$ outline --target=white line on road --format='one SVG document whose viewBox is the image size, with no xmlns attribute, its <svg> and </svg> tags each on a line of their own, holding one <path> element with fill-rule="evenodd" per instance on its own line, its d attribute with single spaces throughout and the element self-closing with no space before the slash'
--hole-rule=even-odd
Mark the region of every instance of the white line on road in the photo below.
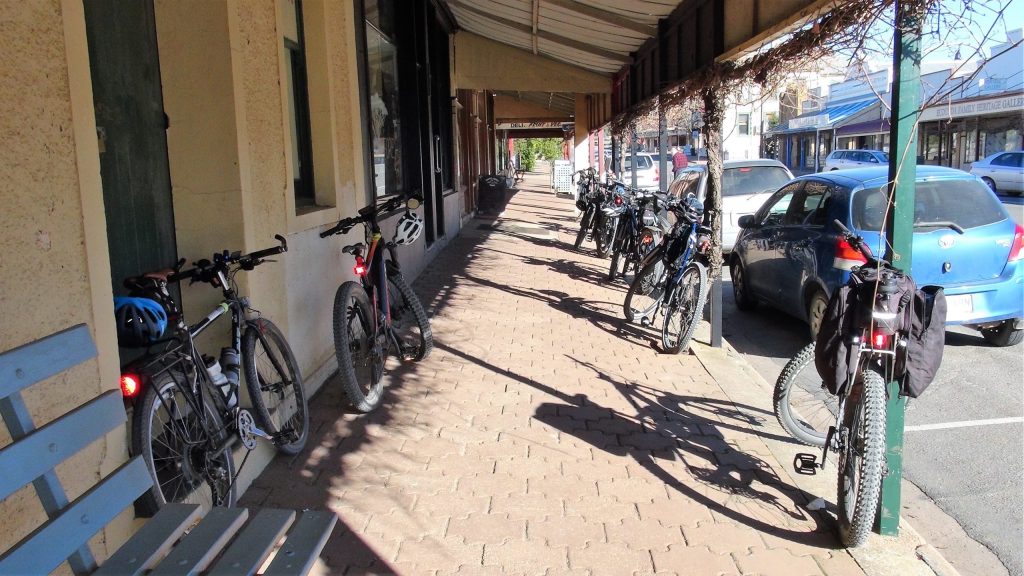
<svg viewBox="0 0 1024 576">
<path fill-rule="evenodd" d="M 1024 417 L 1010 417 L 1008 418 L 1002 418 L 954 422 L 935 424 L 930 424 L 910 426 L 905 426 L 905 431 L 925 431 L 968 427 L 979 426 L 1003 424 L 1011 424 L 1024 422 Z"/>
</svg>

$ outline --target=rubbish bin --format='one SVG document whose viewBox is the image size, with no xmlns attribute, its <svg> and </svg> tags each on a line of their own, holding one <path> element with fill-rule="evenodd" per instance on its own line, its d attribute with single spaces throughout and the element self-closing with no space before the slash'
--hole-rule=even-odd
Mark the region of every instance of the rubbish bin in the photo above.
<svg viewBox="0 0 1024 576">
<path fill-rule="evenodd" d="M 495 174 L 480 175 L 478 186 L 479 195 L 478 206 L 480 211 L 495 211 L 499 210 L 504 201 L 506 186 L 505 178 L 501 175 Z"/>
</svg>

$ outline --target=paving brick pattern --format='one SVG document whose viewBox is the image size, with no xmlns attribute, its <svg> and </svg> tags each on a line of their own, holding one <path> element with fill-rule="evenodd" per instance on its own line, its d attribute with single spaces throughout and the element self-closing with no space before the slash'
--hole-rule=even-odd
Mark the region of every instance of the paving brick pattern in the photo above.
<svg viewBox="0 0 1024 576">
<path fill-rule="evenodd" d="M 339 384 L 332 379 L 312 402 L 312 433 L 307 449 L 295 459 L 277 458 L 243 498 L 243 504 L 334 510 L 340 521 L 318 567 L 325 573 L 480 574 L 740 574 L 789 575 L 860 574 L 858 566 L 837 543 L 826 521 L 804 508 L 811 496 L 795 488 L 761 441 L 782 437 L 770 411 L 770 397 L 747 405 L 733 403 L 695 356 L 660 354 L 658 332 L 623 322 L 620 310 L 627 286 L 604 282 L 608 261 L 596 258 L 590 242 L 581 253 L 572 249 L 575 230 L 572 201 L 547 193 L 539 178 L 513 195 L 501 219 L 472 219 L 413 286 L 431 313 L 436 349 L 425 362 L 399 367 L 389 378 L 385 405 L 369 416 L 346 413 Z"/>
</svg>

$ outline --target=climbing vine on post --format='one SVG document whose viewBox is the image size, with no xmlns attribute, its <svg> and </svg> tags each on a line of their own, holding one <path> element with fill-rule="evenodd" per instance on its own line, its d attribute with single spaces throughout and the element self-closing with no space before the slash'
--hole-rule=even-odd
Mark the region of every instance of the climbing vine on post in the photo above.
<svg viewBox="0 0 1024 576">
<path fill-rule="evenodd" d="M 707 169 L 708 175 L 705 205 L 705 221 L 711 222 L 712 236 L 712 246 L 710 258 L 710 269 L 711 279 L 720 279 L 723 261 L 721 240 L 722 234 L 722 223 L 721 219 L 722 209 L 722 124 L 723 117 L 721 96 L 714 87 L 705 87 L 700 92 L 703 103 L 704 132 L 702 136 L 707 152 Z"/>
</svg>

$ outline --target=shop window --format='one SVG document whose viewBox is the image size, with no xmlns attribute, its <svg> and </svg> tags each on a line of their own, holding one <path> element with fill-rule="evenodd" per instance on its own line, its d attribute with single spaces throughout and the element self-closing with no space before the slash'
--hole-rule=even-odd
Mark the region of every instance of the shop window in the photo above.
<svg viewBox="0 0 1024 576">
<path fill-rule="evenodd" d="M 287 128 L 290 137 L 288 157 L 293 179 L 295 212 L 301 214 L 323 207 L 336 205 L 334 178 L 334 153 L 329 87 L 326 70 L 326 49 L 323 18 L 324 0 L 278 0 L 283 48 L 283 78 L 282 89 L 285 93 Z"/>
<path fill-rule="evenodd" d="M 364 87 L 368 110 L 366 127 L 371 150 L 373 187 L 375 198 L 401 192 L 402 184 L 401 117 L 399 105 L 399 68 L 395 37 L 395 2 L 391 0 L 365 0 L 364 7 L 366 52 L 365 57 L 366 80 Z"/>
<path fill-rule="evenodd" d="M 750 135 L 750 115 L 742 113 L 738 114 L 737 121 L 738 134 L 742 135 Z"/>
</svg>

